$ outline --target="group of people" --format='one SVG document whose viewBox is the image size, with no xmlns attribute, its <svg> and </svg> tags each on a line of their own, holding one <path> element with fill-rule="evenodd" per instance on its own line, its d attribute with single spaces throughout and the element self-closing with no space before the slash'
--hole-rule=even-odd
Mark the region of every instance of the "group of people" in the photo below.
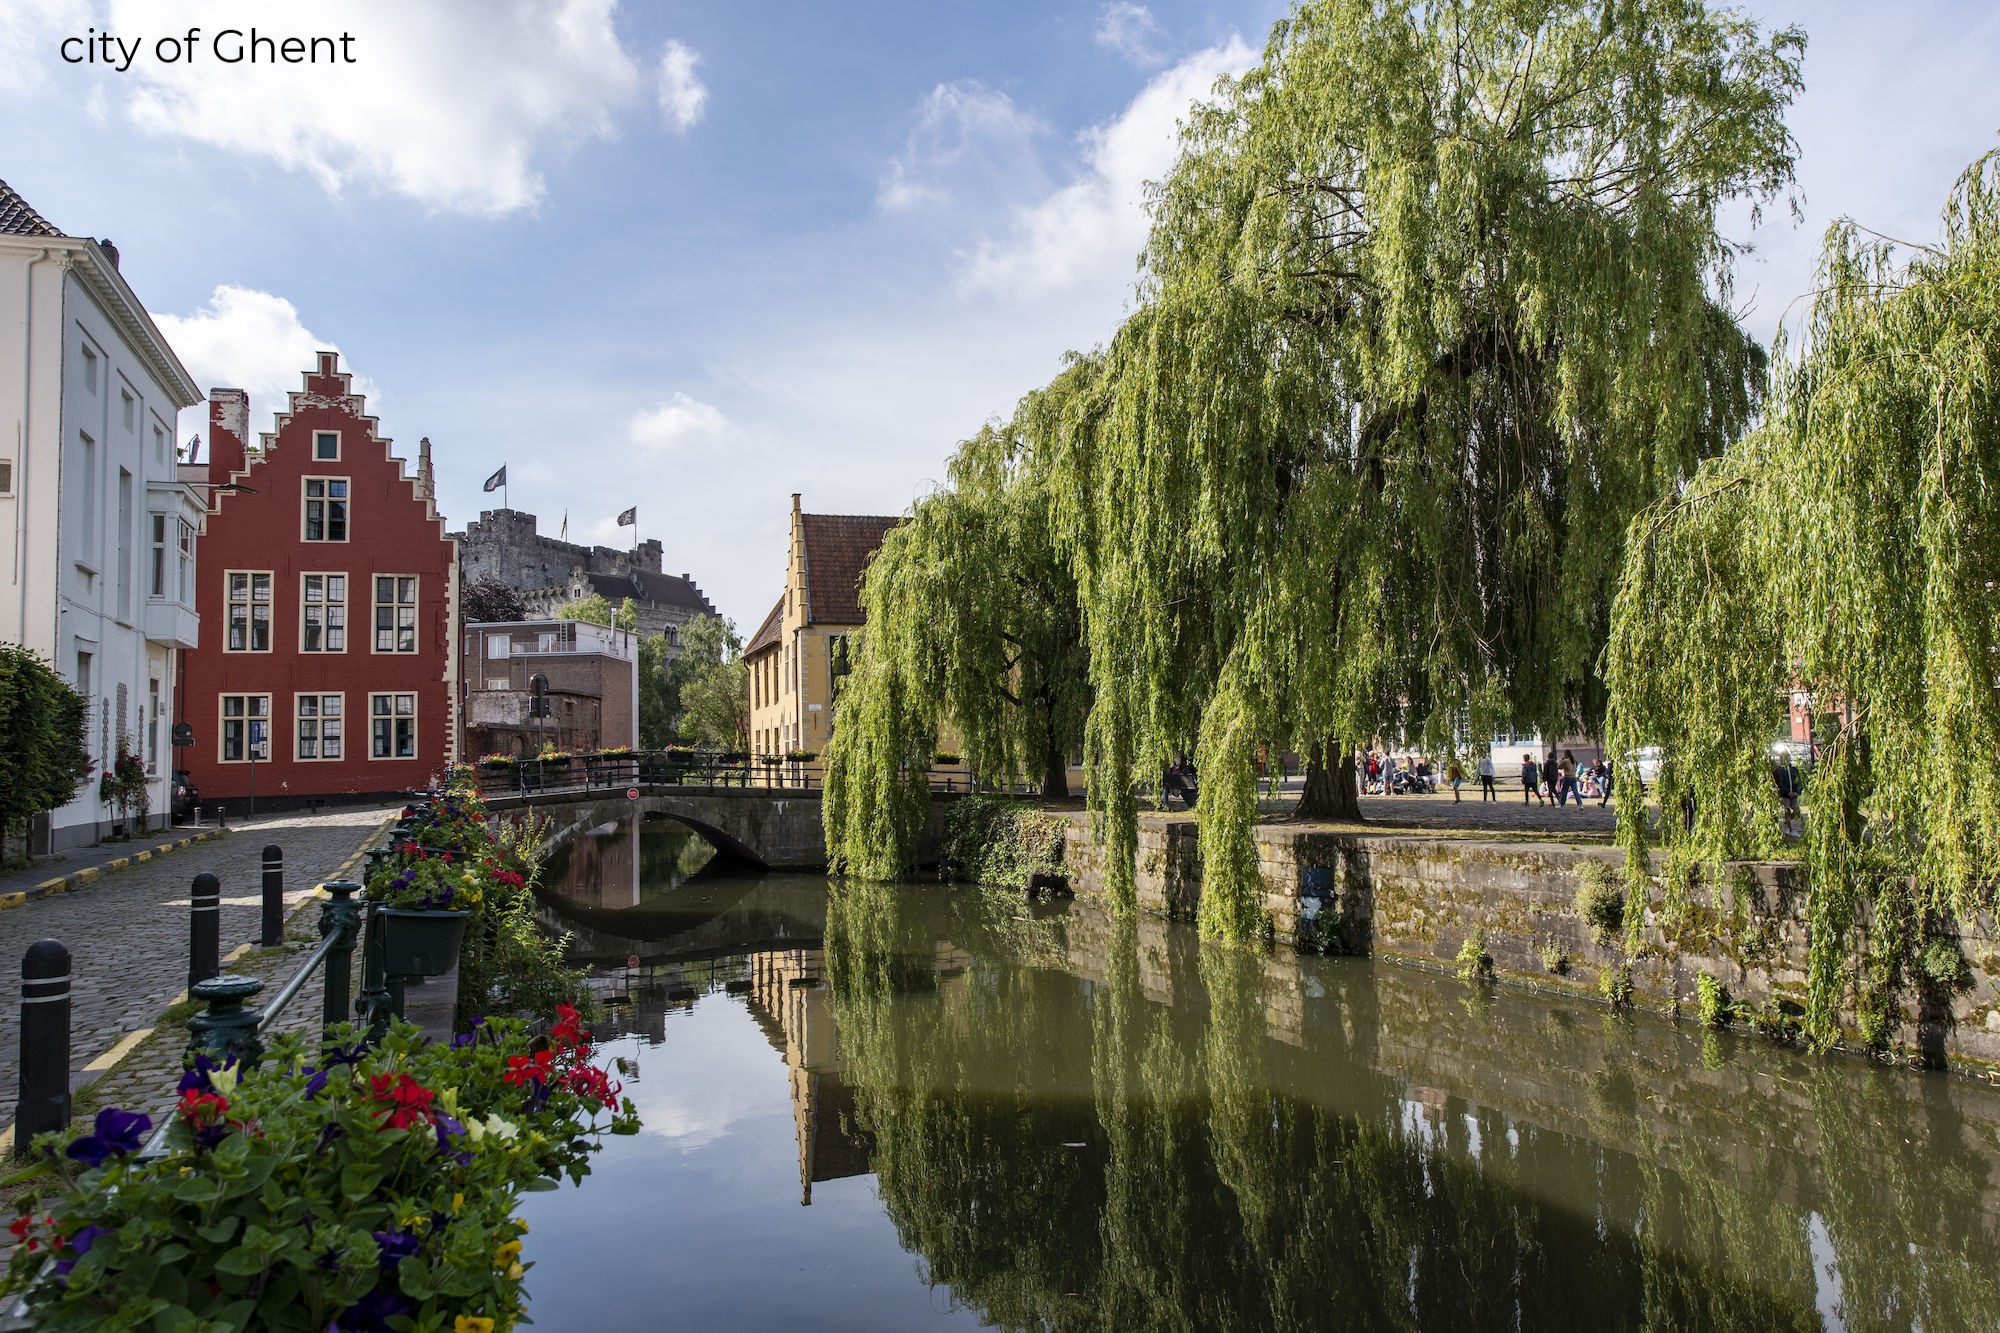
<svg viewBox="0 0 2000 1333">
<path fill-rule="evenodd" d="M 1587 765 L 1580 764 L 1569 749 L 1559 755 L 1551 749 L 1541 761 L 1531 751 L 1522 754 L 1519 772 L 1524 804 L 1531 800 L 1540 805 L 1551 801 L 1560 806 L 1572 800 L 1580 807 L 1586 798 L 1596 798 L 1601 807 L 1610 799 L 1614 784 L 1611 765 L 1601 757 Z M 1438 771 L 1427 756 L 1370 751 L 1360 758 L 1363 793 L 1373 795 L 1427 794 L 1441 789 Z M 1445 764 L 1441 781 L 1451 789 L 1455 802 L 1462 800 L 1462 787 L 1476 780 L 1482 801 L 1497 801 L 1497 769 L 1490 747 L 1481 749 L 1469 776 L 1460 760 L 1454 757 Z"/>
</svg>

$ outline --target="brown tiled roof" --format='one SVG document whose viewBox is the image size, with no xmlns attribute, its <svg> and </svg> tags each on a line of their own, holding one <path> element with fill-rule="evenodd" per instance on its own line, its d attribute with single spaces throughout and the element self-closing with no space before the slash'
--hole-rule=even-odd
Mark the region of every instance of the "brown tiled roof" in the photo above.
<svg viewBox="0 0 2000 1333">
<path fill-rule="evenodd" d="M 0 180 L 0 234 L 31 236 L 62 236 L 61 232 L 49 223 L 3 180 Z"/>
<path fill-rule="evenodd" d="M 900 522 L 899 518 L 878 516 L 801 514 L 806 603 L 805 624 L 861 625 L 864 618 L 858 599 L 863 572 L 888 531 Z"/>
<path fill-rule="evenodd" d="M 777 646 L 780 640 L 785 600 L 782 595 L 744 648 L 743 655 L 747 658 L 765 649 Z"/>
<path fill-rule="evenodd" d="M 628 596 L 641 603 L 684 608 L 698 615 L 716 615 L 716 609 L 692 582 L 682 577 L 646 570 L 628 570 L 622 573 L 586 574 L 585 578 L 593 591 L 603 596 L 615 606 Z"/>
</svg>

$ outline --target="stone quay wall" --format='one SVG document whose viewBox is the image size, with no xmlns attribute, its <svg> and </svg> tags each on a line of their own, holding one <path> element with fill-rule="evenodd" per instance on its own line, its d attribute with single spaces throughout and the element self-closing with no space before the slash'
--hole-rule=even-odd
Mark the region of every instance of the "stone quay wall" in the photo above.
<svg viewBox="0 0 2000 1333">
<path fill-rule="evenodd" d="M 1696 884 L 1685 920 L 1669 928 L 1660 918 L 1657 878 L 1637 943 L 1629 946 L 1623 932 L 1601 942 L 1578 913 L 1575 900 L 1585 865 L 1598 862 L 1622 885 L 1624 855 L 1612 847 L 1540 842 L 1332 832 L 1284 824 L 1264 824 L 1255 831 L 1265 908 L 1279 944 L 1365 954 L 1433 969 L 1456 970 L 1464 941 L 1479 931 L 1495 980 L 1599 1000 L 1606 971 L 1629 969 L 1633 1005 L 1678 1016 L 1697 1012 L 1699 976 L 1712 976 L 1758 1025 L 1778 1030 L 1803 1011 L 1807 977 L 1806 895 L 1802 867 L 1780 863 L 1735 863 L 1719 893 Z M 1889 1049 L 1918 1063 L 1948 1065 L 1989 1078 L 2000 1077 L 2000 931 L 1990 913 L 1960 924 L 1955 942 L 1971 967 L 1971 984 L 1949 999 L 1927 998 L 1906 979 Z M 1143 912 L 1177 917 L 1195 914 L 1202 876 L 1196 823 L 1187 816 L 1141 815 L 1135 864 L 1136 901 Z M 1065 867 L 1073 893 L 1085 900 L 1106 898 L 1105 852 L 1092 843 L 1088 818 L 1076 817 L 1066 837 Z M 1864 957 L 1869 933 L 1865 920 L 1854 930 L 1854 958 Z"/>
</svg>

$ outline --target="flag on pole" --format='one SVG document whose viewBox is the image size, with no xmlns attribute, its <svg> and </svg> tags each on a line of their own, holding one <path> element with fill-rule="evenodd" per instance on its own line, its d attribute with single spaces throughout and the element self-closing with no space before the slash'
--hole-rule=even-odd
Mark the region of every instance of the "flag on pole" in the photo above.
<svg viewBox="0 0 2000 1333">
<path fill-rule="evenodd" d="M 561 539 L 566 541 L 567 533 L 567 511 L 565 510 L 561 526 Z"/>
<path fill-rule="evenodd" d="M 486 493 L 504 487 L 507 483 L 507 468 L 505 464 L 488 478 L 487 478 L 482 488 Z"/>
<path fill-rule="evenodd" d="M 620 513 L 617 518 L 617 526 L 636 526 L 636 505 Z"/>
</svg>

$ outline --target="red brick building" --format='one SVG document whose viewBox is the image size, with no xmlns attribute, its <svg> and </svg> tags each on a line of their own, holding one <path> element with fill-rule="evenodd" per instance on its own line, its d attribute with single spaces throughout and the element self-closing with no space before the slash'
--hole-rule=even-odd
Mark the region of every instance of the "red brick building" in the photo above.
<svg viewBox="0 0 2000 1333">
<path fill-rule="evenodd" d="M 213 629 L 190 659 L 177 715 L 192 726 L 194 744 L 179 753 L 207 804 L 239 805 L 254 791 L 259 805 L 310 797 L 393 793 L 421 785 L 455 755 L 457 548 L 435 506 L 427 440 L 413 475 L 392 452 L 331 352 L 322 352 L 270 432 L 248 444 L 248 394 L 231 388 L 211 391 L 207 462 L 185 466 L 184 478 L 206 484 L 212 507 L 202 531 L 197 606 Z"/>
</svg>

